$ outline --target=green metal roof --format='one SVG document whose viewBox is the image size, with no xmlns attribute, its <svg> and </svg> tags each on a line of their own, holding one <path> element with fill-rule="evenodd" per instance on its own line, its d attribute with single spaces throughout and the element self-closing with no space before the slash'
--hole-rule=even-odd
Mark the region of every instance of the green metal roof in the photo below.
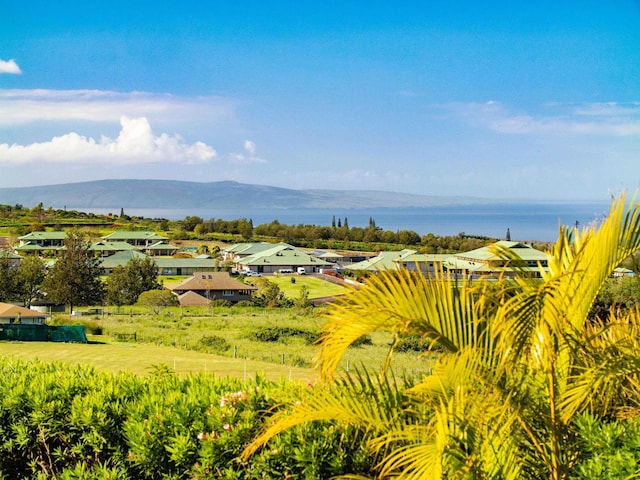
<svg viewBox="0 0 640 480">
<path fill-rule="evenodd" d="M 67 238 L 67 232 L 60 231 L 46 232 L 39 231 L 37 232 L 30 232 L 29 234 L 19 237 L 19 241 L 44 240 L 63 240 Z"/>
<path fill-rule="evenodd" d="M 159 241 L 155 243 L 144 248 L 146 249 L 161 250 L 175 250 L 179 249 L 175 246 L 168 244 L 163 241 Z"/>
<path fill-rule="evenodd" d="M 324 261 L 290 245 L 286 244 L 277 244 L 268 249 L 244 258 L 240 263 L 252 266 L 279 265 L 296 267 L 297 266 L 315 266 L 320 267 L 330 265 L 331 263 Z"/>
<path fill-rule="evenodd" d="M 536 249 L 529 245 L 521 242 L 500 241 L 490 245 L 466 252 L 455 254 L 454 257 L 466 260 L 476 260 L 481 261 L 496 260 L 500 259 L 499 248 L 507 248 L 511 250 L 523 260 L 528 261 L 547 261 L 548 257 L 546 253 Z"/>
<path fill-rule="evenodd" d="M 215 266 L 215 259 L 209 258 L 184 258 L 162 257 L 155 257 L 154 260 L 159 268 L 167 269 L 168 268 L 208 268 L 212 270 Z"/>
<path fill-rule="evenodd" d="M 53 250 L 58 250 L 64 248 L 57 246 L 42 246 L 32 242 L 28 242 L 24 244 L 13 248 L 17 251 L 32 251 Z"/>
<path fill-rule="evenodd" d="M 120 251 L 111 256 L 100 259 L 100 264 L 102 268 L 111 269 L 117 266 L 125 266 L 129 260 L 133 258 L 144 259 L 148 257 L 148 256 L 135 250 L 131 249 L 124 251 Z"/>
<path fill-rule="evenodd" d="M 246 243 L 240 243 L 232 245 L 224 249 L 225 252 L 237 254 L 250 255 L 268 250 L 272 248 L 275 244 L 264 242 L 248 242 Z"/>
<path fill-rule="evenodd" d="M 396 269 L 397 268 L 396 261 L 401 260 L 404 256 L 415 255 L 417 251 L 405 249 L 400 251 L 381 251 L 377 256 L 364 261 L 355 263 L 347 267 L 350 270 L 363 270 L 372 271 Z"/>
<path fill-rule="evenodd" d="M 0 258 L 16 259 L 22 259 L 23 257 L 15 253 L 5 250 L 0 250 Z"/>
<path fill-rule="evenodd" d="M 116 241 L 104 242 L 106 241 L 100 241 L 98 242 L 92 242 L 90 246 L 90 250 L 99 251 L 119 251 L 132 250 L 134 247 L 130 244 L 126 242 Z"/>
<path fill-rule="evenodd" d="M 160 241 L 167 240 L 168 238 L 157 234 L 153 232 L 149 231 L 116 231 L 108 235 L 101 237 L 105 240 L 110 241 L 114 241 L 122 240 L 120 241 L 133 240 L 151 240 Z"/>
</svg>

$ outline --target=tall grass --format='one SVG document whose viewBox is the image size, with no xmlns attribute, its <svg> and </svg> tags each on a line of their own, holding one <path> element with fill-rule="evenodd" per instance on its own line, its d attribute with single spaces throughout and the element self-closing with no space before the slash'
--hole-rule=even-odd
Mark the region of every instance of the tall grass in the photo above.
<svg viewBox="0 0 640 480">
<path fill-rule="evenodd" d="M 315 308 L 312 314 L 299 315 L 295 308 L 223 307 L 169 307 L 156 316 L 144 307 L 126 307 L 119 308 L 111 307 L 105 309 L 104 314 L 90 317 L 70 317 L 66 315 L 55 315 L 51 321 L 56 324 L 73 323 L 85 325 L 88 333 L 97 341 L 110 344 L 122 343 L 118 340 L 135 334 L 135 342 L 139 344 L 216 354 L 240 362 L 249 360 L 287 367 L 311 368 L 317 351 L 314 341 L 321 335 L 323 323 L 322 307 Z M 346 370 L 365 364 L 371 368 L 382 365 L 386 358 L 391 340 L 389 334 L 379 332 L 371 335 L 370 341 L 360 342 L 360 346 L 350 348 L 340 364 Z M 431 360 L 420 356 L 414 351 L 395 353 L 393 363 L 394 368 L 418 375 L 430 371 Z"/>
</svg>

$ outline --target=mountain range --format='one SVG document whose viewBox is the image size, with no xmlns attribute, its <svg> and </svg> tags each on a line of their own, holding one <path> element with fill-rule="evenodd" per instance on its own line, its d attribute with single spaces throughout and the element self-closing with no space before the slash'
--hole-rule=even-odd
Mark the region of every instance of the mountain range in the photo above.
<svg viewBox="0 0 640 480">
<path fill-rule="evenodd" d="M 26 187 L 0 188 L 0 204 L 11 205 L 20 204 L 30 208 L 42 202 L 44 207 L 79 209 L 102 208 L 139 208 L 172 209 L 210 208 L 223 209 L 241 208 L 264 209 L 316 208 L 341 208 L 422 207 L 490 203 L 495 201 L 475 197 L 422 195 L 372 190 L 332 190 L 312 189 L 302 190 L 270 186 L 238 183 L 234 181 L 196 182 L 165 180 L 139 180 L 112 179 L 73 183 Z"/>
</svg>

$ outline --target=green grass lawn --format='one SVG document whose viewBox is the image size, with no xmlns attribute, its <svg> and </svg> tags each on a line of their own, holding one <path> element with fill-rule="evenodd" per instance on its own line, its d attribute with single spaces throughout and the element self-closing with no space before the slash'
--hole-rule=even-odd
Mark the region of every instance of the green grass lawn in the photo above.
<svg viewBox="0 0 640 480">
<path fill-rule="evenodd" d="M 82 317 L 54 314 L 51 324 L 84 324 L 91 339 L 99 343 L 85 345 L 44 343 L 14 343 L 0 342 L 0 356 L 6 355 L 47 360 L 59 360 L 75 363 L 86 363 L 110 370 L 128 370 L 143 374 L 153 365 L 164 364 L 179 373 L 207 370 L 221 375 L 238 377 L 263 372 L 271 379 L 288 378 L 306 380 L 314 378 L 316 374 L 311 368 L 319 349 L 313 342 L 320 337 L 324 321 L 322 313 L 326 307 L 316 307 L 311 314 L 300 315 L 295 308 L 233 307 L 171 307 L 156 315 L 143 307 L 122 307 L 119 313 L 115 307 L 108 307 L 102 315 Z M 385 363 L 392 337 L 387 332 L 374 332 L 365 344 L 347 350 L 340 364 L 341 369 L 352 370 L 363 365 L 372 369 L 378 369 Z M 405 372 L 420 376 L 430 371 L 431 357 L 422 357 L 415 351 L 394 353 L 392 368 L 397 372 Z M 117 341 L 117 334 L 135 334 L 136 340 L 131 342 Z"/>
<path fill-rule="evenodd" d="M 254 277 L 249 277 L 244 281 L 258 286 L 261 279 L 265 278 L 272 282 L 277 284 L 286 297 L 293 299 L 299 298 L 301 287 L 306 286 L 308 290 L 310 299 L 330 296 L 341 295 L 347 292 L 349 288 L 339 285 L 311 276 L 305 276 L 291 275 L 289 276 L 270 276 L 258 278 Z"/>
<path fill-rule="evenodd" d="M 314 372 L 309 369 L 252 360 L 236 359 L 160 345 L 118 342 L 80 344 L 44 342 L 11 342 L 1 341 L 0 346 L 0 357 L 13 357 L 25 360 L 57 361 L 73 364 L 86 364 L 97 368 L 114 372 L 123 371 L 130 371 L 136 374 L 143 375 L 150 373 L 154 366 L 165 365 L 178 374 L 185 374 L 205 371 L 222 377 L 253 378 L 259 372 L 272 380 L 288 379 L 304 381 L 311 381 L 316 377 Z M 90 341 L 105 341 L 103 336 L 89 336 Z"/>
</svg>

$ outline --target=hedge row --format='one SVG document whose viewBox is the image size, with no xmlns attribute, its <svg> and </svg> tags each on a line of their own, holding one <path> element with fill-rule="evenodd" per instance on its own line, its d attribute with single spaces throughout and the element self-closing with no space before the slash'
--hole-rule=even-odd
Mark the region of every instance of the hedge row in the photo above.
<svg viewBox="0 0 640 480">
<path fill-rule="evenodd" d="M 84 366 L 72 366 L 56 363 L 28 362 L 5 358 L 0 361 L 0 477 L 10 479 L 176 479 L 189 478 L 206 479 L 325 478 L 346 473 L 369 474 L 373 463 L 356 432 L 325 424 L 312 424 L 286 432 L 273 440 L 266 448 L 246 461 L 240 459 L 241 452 L 258 431 L 265 420 L 287 399 L 293 398 L 304 385 L 289 382 L 275 383 L 260 377 L 247 382 L 205 374 L 177 377 L 160 365 L 144 378 L 127 373 L 113 374 Z"/>
</svg>

